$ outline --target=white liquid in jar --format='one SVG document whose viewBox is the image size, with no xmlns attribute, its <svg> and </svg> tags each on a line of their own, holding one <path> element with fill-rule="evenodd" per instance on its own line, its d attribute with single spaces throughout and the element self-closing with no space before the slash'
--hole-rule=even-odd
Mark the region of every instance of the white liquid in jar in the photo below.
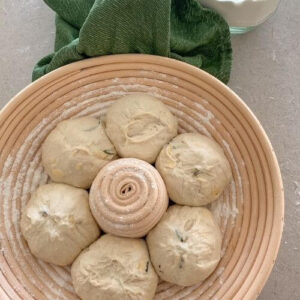
<svg viewBox="0 0 300 300">
<path fill-rule="evenodd" d="M 278 6 L 279 0 L 199 0 L 202 5 L 213 9 L 225 18 L 230 27 L 254 27 L 264 22 L 268 17 L 272 15 Z"/>
</svg>

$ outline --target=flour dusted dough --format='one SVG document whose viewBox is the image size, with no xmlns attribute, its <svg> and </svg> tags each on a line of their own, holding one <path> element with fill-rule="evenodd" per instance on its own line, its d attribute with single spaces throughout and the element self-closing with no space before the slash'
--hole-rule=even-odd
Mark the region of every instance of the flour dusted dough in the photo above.
<svg viewBox="0 0 300 300">
<path fill-rule="evenodd" d="M 169 195 L 172 200 L 178 204 L 193 206 L 200 206 L 205 205 L 217 199 L 231 180 L 232 177 L 230 165 L 221 147 L 215 142 L 205 136 L 195 133 L 184 133 L 174 138 L 169 144 L 164 146 L 156 161 L 156 167 L 164 179 Z"/>
<path fill-rule="evenodd" d="M 220 259 L 221 253 L 221 235 L 220 230 L 209 210 L 205 208 L 174 205 L 170 207 L 165 215 L 154 229 L 151 230 L 147 237 L 147 242 L 152 263 L 159 276 L 166 281 L 183 286 L 190 286 L 200 282 L 208 277 L 215 269 Z"/>
<path fill-rule="evenodd" d="M 131 157 L 141 159 L 153 164 L 162 147 L 174 137 L 177 133 L 177 120 L 163 103 L 151 96 L 144 94 L 132 94 L 124 97 L 115 102 L 110 108 L 107 113 L 106 126 L 106 132 L 116 148 L 118 153 L 122 157 Z"/>
<path fill-rule="evenodd" d="M 155 272 L 149 258 L 147 247 L 145 241 L 141 239 L 135 239 L 116 237 L 108 234 L 103 236 L 80 254 L 73 264 L 71 270 L 72 281 L 76 292 L 83 300 L 141 300 L 150 300 L 154 297 L 158 281 L 158 277 Z"/>
<path fill-rule="evenodd" d="M 107 163 L 116 157 L 116 152 L 114 147 L 107 137 L 101 121 L 91 117 L 82 117 L 82 118 L 66 120 L 59 123 L 53 131 L 48 136 L 42 146 L 42 162 L 47 172 L 53 181 L 64 183 L 83 188 L 89 188 L 100 169 Z"/>
<path fill-rule="evenodd" d="M 39 187 L 33 194 L 22 215 L 21 222 L 21 230 L 23 235 L 27 241 L 31 252 L 37 257 L 47 262 L 63 266 L 72 263 L 79 253 L 99 236 L 100 232 L 98 227 L 92 216 L 88 203 L 88 193 L 84 190 L 63 184 L 55 183 L 51 183 Z"/>
</svg>

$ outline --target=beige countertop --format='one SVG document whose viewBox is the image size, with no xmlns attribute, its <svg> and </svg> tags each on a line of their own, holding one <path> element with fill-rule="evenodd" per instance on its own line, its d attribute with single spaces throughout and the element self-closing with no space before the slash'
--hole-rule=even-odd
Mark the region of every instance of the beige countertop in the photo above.
<svg viewBox="0 0 300 300">
<path fill-rule="evenodd" d="M 238 93 L 253 111 L 264 127 L 273 145 L 280 164 L 284 182 L 286 202 L 285 225 L 283 237 L 278 259 L 271 275 L 258 300 L 300 300 L 300 130 L 300 5 L 299 0 L 282 0 L 276 15 L 258 29 L 243 36 L 237 36 L 233 38 L 234 60 L 231 79 L 229 86 Z M 54 13 L 40 0 L 0 0 L 0 109 L 4 106 L 12 97 L 30 82 L 32 69 L 37 60 L 52 51 L 54 42 Z"/>
</svg>

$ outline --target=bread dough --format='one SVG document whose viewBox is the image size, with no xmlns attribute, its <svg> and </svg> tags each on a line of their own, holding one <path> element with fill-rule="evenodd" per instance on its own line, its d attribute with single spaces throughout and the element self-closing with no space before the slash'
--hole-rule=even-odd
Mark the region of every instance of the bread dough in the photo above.
<svg viewBox="0 0 300 300">
<path fill-rule="evenodd" d="M 147 162 L 133 158 L 122 158 L 109 163 L 99 172 L 91 187 L 89 201 L 92 213 L 100 226 L 104 231 L 115 235 L 127 237 L 141 237 L 145 235 L 155 226 L 167 209 L 169 200 L 164 182 L 157 170 Z"/>
<path fill-rule="evenodd" d="M 147 237 L 147 242 L 152 263 L 156 271 L 161 278 L 166 281 L 183 286 L 190 286 L 198 283 L 207 278 L 215 269 L 221 257 L 221 235 L 220 230 L 209 210 L 201 207 L 193 207 L 174 205 L 168 208 L 168 211 L 154 229 L 151 230 Z"/>
<path fill-rule="evenodd" d="M 200 206 L 208 204 L 217 199 L 231 180 L 232 177 L 230 165 L 222 149 L 217 143 L 205 136 L 195 133 L 185 133 L 177 136 L 167 145 L 165 145 L 158 157 L 156 163 L 156 167 L 164 179 L 170 198 L 179 205 Z"/>
<path fill-rule="evenodd" d="M 31 252 L 37 257 L 47 262 L 62 266 L 71 264 L 73 261 L 82 250 L 96 240 L 100 233 L 99 229 L 90 211 L 88 203 L 88 194 L 85 190 L 58 183 L 52 183 L 40 186 L 33 194 L 26 207 L 22 215 L 21 222 L 21 230 L 23 235 L 27 241 Z"/>
<path fill-rule="evenodd" d="M 64 183 L 83 188 L 89 188 L 100 169 L 107 163 L 116 157 L 116 152 L 114 147 L 107 137 L 101 121 L 91 117 L 82 117 L 82 118 L 66 120 L 59 123 L 53 131 L 48 136 L 42 146 L 42 162 L 47 172 L 53 181 Z"/>
<path fill-rule="evenodd" d="M 106 131 L 110 139 L 116 147 L 118 154 L 122 157 L 132 157 L 144 160 L 150 163 L 154 162 L 162 147 L 174 137 L 177 133 L 177 120 L 163 103 L 151 96 L 144 94 L 132 94 L 124 97 L 115 102 L 109 109 L 107 113 L 106 126 Z"/>
<path fill-rule="evenodd" d="M 134 300 L 153 300 L 158 282 L 158 277 L 154 270 L 149 258 L 149 255 L 145 241 L 141 239 L 135 239 L 116 237 L 108 234 L 103 236 L 80 254 L 73 264 L 71 270 L 72 281 L 76 292 L 83 300 Z"/>
</svg>

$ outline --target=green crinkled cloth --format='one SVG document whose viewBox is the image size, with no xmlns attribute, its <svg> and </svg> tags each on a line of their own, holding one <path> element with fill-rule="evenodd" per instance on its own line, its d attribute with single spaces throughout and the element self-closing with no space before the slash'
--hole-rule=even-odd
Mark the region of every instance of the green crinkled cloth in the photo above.
<svg viewBox="0 0 300 300">
<path fill-rule="evenodd" d="M 210 73 L 225 83 L 229 81 L 231 68 L 232 54 L 229 27 L 222 17 L 213 11 L 202 7 L 197 0 L 44 0 L 56 13 L 56 36 L 54 53 L 50 54 L 39 61 L 33 69 L 33 81 L 47 73 L 61 66 L 90 57 L 113 54 L 136 53 L 150 54 L 169 57 L 189 63 Z"/>
</svg>

